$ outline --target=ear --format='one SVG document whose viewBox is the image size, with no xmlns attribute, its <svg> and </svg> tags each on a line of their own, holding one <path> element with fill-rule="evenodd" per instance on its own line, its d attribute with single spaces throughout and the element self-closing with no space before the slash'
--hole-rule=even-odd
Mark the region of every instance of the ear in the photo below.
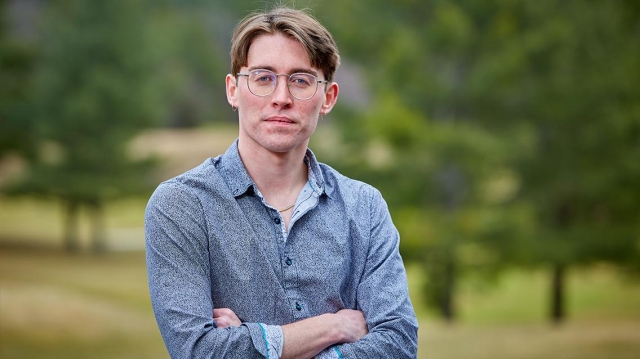
<svg viewBox="0 0 640 359">
<path fill-rule="evenodd" d="M 332 109 L 336 103 L 338 98 L 339 88 L 338 84 L 336 82 L 332 82 L 326 86 L 328 86 L 327 90 L 324 93 L 324 97 L 322 106 L 320 112 L 321 115 L 325 115 L 329 113 Z"/>
<path fill-rule="evenodd" d="M 228 102 L 232 107 L 236 108 L 238 107 L 237 92 L 238 87 L 237 86 L 237 78 L 233 76 L 229 73 L 226 77 L 225 81 L 226 89 L 226 93 Z"/>
</svg>

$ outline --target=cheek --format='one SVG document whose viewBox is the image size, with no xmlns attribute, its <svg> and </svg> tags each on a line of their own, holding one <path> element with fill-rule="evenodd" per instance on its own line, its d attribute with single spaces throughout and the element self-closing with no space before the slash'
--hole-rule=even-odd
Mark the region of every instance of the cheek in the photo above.
<svg viewBox="0 0 640 359">
<path fill-rule="evenodd" d="M 311 116 L 316 116 L 320 111 L 321 110 L 323 105 L 322 101 L 312 101 L 314 102 L 309 101 L 309 102 L 302 105 L 305 105 L 304 110 L 309 112 L 313 115 Z"/>
<path fill-rule="evenodd" d="M 239 110 L 244 109 L 245 114 L 249 115 L 254 114 L 258 111 L 262 111 L 263 108 L 269 105 L 265 103 L 264 98 L 258 97 L 250 93 L 244 93 L 238 97 L 239 103 Z"/>
</svg>

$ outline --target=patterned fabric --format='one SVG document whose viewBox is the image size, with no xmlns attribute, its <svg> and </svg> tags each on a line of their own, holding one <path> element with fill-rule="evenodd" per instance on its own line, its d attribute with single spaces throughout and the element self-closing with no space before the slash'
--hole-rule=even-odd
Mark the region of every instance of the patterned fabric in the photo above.
<svg viewBox="0 0 640 359">
<path fill-rule="evenodd" d="M 305 158 L 309 171 L 309 182 L 298 198 L 288 232 L 284 228 L 283 220 L 277 210 L 266 203 L 245 169 L 238 153 L 237 140 L 225 154 L 206 161 L 199 166 L 160 185 L 149 200 L 145 216 L 147 262 L 151 300 L 160 331 L 172 358 L 279 358 L 282 348 L 282 334 L 280 326 L 325 313 L 333 313 L 345 308 L 362 310 L 369 328 L 369 334 L 354 343 L 337 345 L 322 352 L 322 358 L 416 358 L 418 322 L 409 299 L 405 270 L 398 249 L 399 237 L 380 192 L 364 183 L 347 178 L 328 166 L 318 163 L 310 149 Z M 232 309 L 243 323 L 240 327 L 217 328 L 211 312 L 214 307 Z"/>
</svg>

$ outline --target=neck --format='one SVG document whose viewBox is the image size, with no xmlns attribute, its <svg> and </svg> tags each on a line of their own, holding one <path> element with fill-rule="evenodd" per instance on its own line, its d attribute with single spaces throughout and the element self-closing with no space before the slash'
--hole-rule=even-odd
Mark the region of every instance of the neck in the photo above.
<svg viewBox="0 0 640 359">
<path fill-rule="evenodd" d="M 306 151 L 306 147 L 296 148 L 287 152 L 272 152 L 262 148 L 258 151 L 253 151 L 241 142 L 238 145 L 239 154 L 249 175 L 253 180 L 267 202 L 278 209 L 285 208 L 294 203 L 297 196 L 307 180 L 308 175 L 308 171 L 304 162 L 304 158 Z"/>
</svg>

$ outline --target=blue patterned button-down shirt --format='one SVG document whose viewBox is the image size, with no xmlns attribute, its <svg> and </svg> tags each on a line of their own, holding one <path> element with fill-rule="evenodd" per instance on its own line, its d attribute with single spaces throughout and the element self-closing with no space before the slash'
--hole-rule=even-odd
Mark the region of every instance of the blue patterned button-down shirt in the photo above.
<svg viewBox="0 0 640 359">
<path fill-rule="evenodd" d="M 283 342 L 281 326 L 307 318 L 348 308 L 363 311 L 370 332 L 357 342 L 335 345 L 320 353 L 316 358 L 415 358 L 417 349 L 417 321 L 409 298 L 405 270 L 398 250 L 399 238 L 385 203 L 378 191 L 367 184 L 344 177 L 328 166 L 318 163 L 310 150 L 304 159 L 309 170 L 309 181 L 298 197 L 288 229 L 278 211 L 265 201 L 244 167 L 235 142 L 225 154 L 206 161 L 201 165 L 160 185 L 149 200 L 145 216 L 147 261 L 151 299 L 161 334 L 172 358 L 280 358 Z M 212 316 L 212 308 L 231 308 L 242 322 L 240 327 L 218 328 Z"/>
</svg>

